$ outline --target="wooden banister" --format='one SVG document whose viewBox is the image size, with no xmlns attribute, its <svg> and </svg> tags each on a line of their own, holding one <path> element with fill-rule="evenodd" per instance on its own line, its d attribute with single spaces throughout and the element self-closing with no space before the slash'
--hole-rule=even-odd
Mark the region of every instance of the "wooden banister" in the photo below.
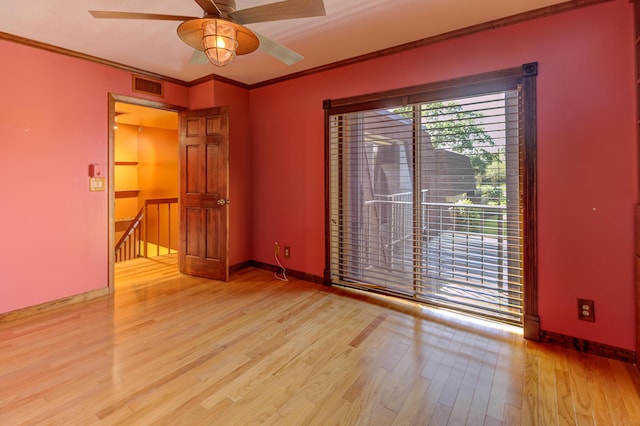
<svg viewBox="0 0 640 426">
<path fill-rule="evenodd" d="M 144 216 L 144 209 L 141 209 L 132 221 L 116 244 L 115 249 L 115 262 L 129 260 L 139 256 L 139 248 L 138 241 L 140 241 L 140 224 Z"/>
<path fill-rule="evenodd" d="M 156 256 L 160 255 L 160 231 L 161 227 L 160 220 L 160 209 L 162 205 L 167 205 L 167 232 L 168 238 L 167 245 L 169 252 L 171 249 L 171 204 L 178 204 L 178 198 L 146 199 L 144 206 L 138 213 L 126 229 L 121 237 L 116 244 L 115 249 L 115 261 L 118 262 L 132 259 L 141 256 L 140 242 L 144 243 L 142 252 L 142 256 L 148 257 L 149 231 L 149 207 L 155 205 L 158 218 L 156 233 Z M 144 223 L 144 240 L 142 237 L 142 223 Z"/>
<path fill-rule="evenodd" d="M 153 199 L 145 200 L 144 213 L 145 217 L 148 217 L 148 207 L 155 204 L 158 218 L 158 222 L 156 240 L 156 256 L 160 256 L 160 205 L 167 205 L 168 219 L 168 233 L 167 231 L 168 239 L 167 246 L 169 253 L 171 249 L 171 204 L 178 203 L 178 198 L 163 198 L 161 199 Z M 145 221 L 144 250 L 144 258 L 148 257 L 148 246 L 149 236 L 148 221 Z"/>
</svg>

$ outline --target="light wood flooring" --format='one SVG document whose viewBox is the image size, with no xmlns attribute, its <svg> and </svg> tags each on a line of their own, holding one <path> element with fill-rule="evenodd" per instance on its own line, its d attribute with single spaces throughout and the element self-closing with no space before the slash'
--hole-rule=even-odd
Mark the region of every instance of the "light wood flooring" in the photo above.
<svg viewBox="0 0 640 426">
<path fill-rule="evenodd" d="M 438 424 L 461 425 L 640 425 L 640 375 L 633 365 L 523 340 L 520 334 L 404 303 L 299 281 L 280 282 L 269 272 L 250 268 L 236 273 L 228 284 L 177 274 L 176 257 L 171 255 L 149 260 L 141 259 L 117 265 L 116 294 L 39 315 L 0 324 L 0 425 L 37 424 L 89 425 L 95 424 L 124 425 L 421 425 Z"/>
</svg>

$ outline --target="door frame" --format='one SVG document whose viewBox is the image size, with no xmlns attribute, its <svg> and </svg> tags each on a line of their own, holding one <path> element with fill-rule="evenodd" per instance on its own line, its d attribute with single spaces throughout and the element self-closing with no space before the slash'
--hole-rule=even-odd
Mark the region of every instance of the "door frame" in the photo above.
<svg viewBox="0 0 640 426">
<path fill-rule="evenodd" d="M 331 249 L 330 245 L 332 224 L 331 218 L 330 145 L 330 116 L 360 110 L 405 105 L 433 99 L 443 93 L 448 97 L 464 96 L 478 93 L 478 89 L 485 93 L 521 85 L 523 93 L 521 108 L 523 112 L 522 133 L 520 137 L 523 174 L 522 178 L 524 210 L 523 215 L 523 255 L 524 259 L 523 330 L 525 338 L 537 341 L 541 339 L 540 319 L 538 309 L 537 182 L 537 109 L 536 80 L 538 73 L 538 62 L 532 62 L 521 66 L 448 80 L 354 97 L 338 99 L 327 99 L 322 102 L 325 113 L 325 239 L 325 282 L 332 283 Z"/>
<path fill-rule="evenodd" d="M 108 212 L 107 216 L 108 242 L 108 285 L 109 293 L 115 292 L 114 281 L 115 253 L 114 251 L 115 241 L 115 227 L 114 223 L 115 201 L 114 175 L 115 171 L 115 134 L 114 129 L 116 122 L 115 104 L 118 102 L 131 104 L 161 110 L 171 111 L 178 113 L 188 109 L 186 107 L 124 95 L 108 93 L 108 145 L 107 149 L 108 173 L 107 185 L 108 197 Z"/>
</svg>

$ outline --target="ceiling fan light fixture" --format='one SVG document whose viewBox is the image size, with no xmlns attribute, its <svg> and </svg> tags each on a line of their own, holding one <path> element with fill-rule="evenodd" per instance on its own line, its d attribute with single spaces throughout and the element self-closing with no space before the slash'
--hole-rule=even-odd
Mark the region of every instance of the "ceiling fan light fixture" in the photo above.
<svg viewBox="0 0 640 426">
<path fill-rule="evenodd" d="M 202 26 L 203 34 L 202 42 L 204 46 L 204 50 L 209 60 L 212 64 L 220 67 L 224 67 L 233 61 L 236 56 L 236 52 L 238 47 L 237 34 L 237 24 L 223 19 L 211 19 L 205 21 Z"/>
</svg>

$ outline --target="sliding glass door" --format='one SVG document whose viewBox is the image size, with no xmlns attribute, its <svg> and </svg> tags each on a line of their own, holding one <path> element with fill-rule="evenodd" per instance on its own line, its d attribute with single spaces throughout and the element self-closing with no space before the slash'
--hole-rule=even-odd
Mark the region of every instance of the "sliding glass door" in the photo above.
<svg viewBox="0 0 640 426">
<path fill-rule="evenodd" d="M 520 87 L 516 85 L 510 88 L 475 93 L 463 96 L 427 95 L 424 101 L 394 104 L 386 100 L 383 107 L 369 108 L 371 104 L 330 111 L 327 116 L 329 171 L 329 271 L 333 283 L 387 293 L 519 325 L 523 323 L 523 170 Z"/>
</svg>

